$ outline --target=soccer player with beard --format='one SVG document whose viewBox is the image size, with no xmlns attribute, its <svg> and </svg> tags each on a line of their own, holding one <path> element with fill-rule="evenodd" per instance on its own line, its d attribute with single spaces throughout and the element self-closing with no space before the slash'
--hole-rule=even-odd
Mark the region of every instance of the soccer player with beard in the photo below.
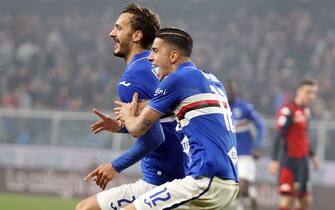
<svg viewBox="0 0 335 210">
<path fill-rule="evenodd" d="M 279 189 L 280 197 L 279 210 L 290 210 L 295 208 L 295 200 L 299 205 L 297 210 L 306 210 L 312 205 L 312 195 L 310 194 L 309 171 L 308 161 L 310 156 L 315 170 L 318 168 L 318 160 L 309 144 L 308 133 L 308 123 L 310 116 L 310 111 L 308 107 L 315 99 L 318 89 L 317 81 L 310 79 L 303 79 L 298 86 L 294 100 L 283 106 L 278 112 L 276 122 L 277 133 L 272 152 L 272 160 L 269 165 L 269 172 L 272 174 L 277 174 L 279 166 L 278 160 L 279 156 L 279 151 L 283 151 L 280 159 L 279 182 Z"/>
<path fill-rule="evenodd" d="M 104 190 L 108 182 L 114 178 L 118 173 L 139 161 L 142 160 L 141 166 L 143 174 L 143 179 L 131 184 L 127 184 L 101 192 L 82 201 L 77 204 L 76 210 L 116 210 L 132 202 L 140 195 L 163 183 L 185 177 L 185 172 L 183 166 L 183 155 L 180 141 L 183 137 L 182 133 L 175 130 L 177 124 L 174 116 L 169 115 L 161 119 L 161 124 L 158 120 L 146 134 L 138 138 L 135 143 L 130 149 L 110 163 L 102 164 L 88 175 L 85 179 L 90 180 L 94 179 L 97 185 Z M 114 55 L 125 59 L 127 66 L 118 83 L 118 91 L 121 101 L 126 102 L 130 102 L 134 93 L 139 93 L 139 100 L 149 100 L 154 96 L 154 92 L 160 82 L 157 76 L 157 71 L 148 59 L 152 43 L 160 27 L 159 20 L 156 14 L 147 8 L 142 7 L 136 4 L 131 4 L 123 10 L 117 20 L 114 29 L 109 33 L 115 42 Z M 104 130 L 115 133 L 128 131 L 123 127 L 121 122 L 106 115 L 95 109 L 93 111 L 102 119 L 91 125 L 91 129 L 94 134 Z"/>
</svg>

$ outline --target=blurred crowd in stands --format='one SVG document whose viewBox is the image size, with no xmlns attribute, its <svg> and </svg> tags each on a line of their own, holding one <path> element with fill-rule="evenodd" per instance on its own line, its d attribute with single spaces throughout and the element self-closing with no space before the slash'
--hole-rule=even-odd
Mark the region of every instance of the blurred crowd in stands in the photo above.
<svg viewBox="0 0 335 210">
<path fill-rule="evenodd" d="M 193 57 L 194 62 L 203 69 L 213 72 L 220 80 L 233 79 L 238 81 L 240 94 L 255 105 L 259 112 L 266 116 L 272 116 L 279 106 L 291 99 L 298 81 L 307 76 L 312 77 L 319 81 L 320 87 L 319 98 L 313 106 L 314 119 L 331 119 L 335 117 L 335 49 L 335 7 L 318 6 L 306 4 L 283 7 L 265 6 L 256 9 L 245 3 L 238 6 L 223 7 L 224 1 L 217 1 L 222 3 L 221 10 L 215 3 L 211 6 L 200 1 L 188 0 L 192 2 L 187 11 L 177 13 L 182 9 L 171 10 L 161 14 L 162 26 L 171 25 L 185 27 L 195 39 Z M 46 11 L 36 3 L 35 10 L 17 9 L 17 11 L 1 11 L 0 18 L 0 108 L 37 109 L 49 109 L 79 111 L 87 111 L 94 105 L 106 109 L 111 109 L 117 96 L 116 83 L 124 67 L 123 60 L 115 58 L 112 52 L 114 44 L 108 36 L 121 7 L 116 9 L 111 5 L 90 10 L 89 6 L 84 11 L 75 6 L 59 9 L 55 12 Z M 177 1 L 168 1 L 163 4 L 153 3 L 153 9 L 159 13 L 168 9 L 166 4 L 173 4 Z M 149 7 L 152 1 L 143 1 Z M 202 14 L 196 9 L 204 7 Z"/>
</svg>

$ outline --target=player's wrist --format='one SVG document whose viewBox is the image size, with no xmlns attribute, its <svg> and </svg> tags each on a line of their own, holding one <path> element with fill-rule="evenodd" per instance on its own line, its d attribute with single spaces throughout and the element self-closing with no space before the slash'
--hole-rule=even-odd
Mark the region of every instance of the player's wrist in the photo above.
<svg viewBox="0 0 335 210">
<path fill-rule="evenodd" d="M 110 164 L 113 170 L 117 172 L 117 173 L 121 173 L 122 170 L 120 166 L 118 165 L 117 160 L 114 160 L 110 162 Z"/>
<path fill-rule="evenodd" d="M 120 125 L 115 126 L 112 130 L 114 130 L 111 132 L 115 133 L 119 133 L 124 126 L 123 126 L 119 124 Z"/>
</svg>

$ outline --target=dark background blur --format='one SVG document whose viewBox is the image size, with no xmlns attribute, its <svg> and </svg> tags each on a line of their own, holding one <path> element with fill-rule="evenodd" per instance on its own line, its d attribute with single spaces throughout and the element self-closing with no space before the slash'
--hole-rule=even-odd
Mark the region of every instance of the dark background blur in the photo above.
<svg viewBox="0 0 335 210">
<path fill-rule="evenodd" d="M 163 26 L 174 26 L 183 27 L 191 33 L 195 41 L 193 57 L 198 66 L 214 73 L 222 80 L 229 78 L 238 80 L 241 94 L 255 105 L 262 114 L 272 116 L 277 108 L 294 94 L 293 90 L 300 79 L 307 76 L 313 77 L 321 83 L 319 99 L 314 107 L 314 118 L 323 119 L 333 119 L 335 110 L 335 90 L 333 82 L 335 78 L 334 64 L 335 60 L 335 33 L 334 29 L 335 13 L 335 2 L 330 0 L 306 1 L 289 1 L 247 0 L 227 1 L 213 0 L 205 1 L 187 0 L 151 1 L 147 0 L 139 2 L 159 13 Z M 123 61 L 112 56 L 114 42 L 107 36 L 121 10 L 129 1 L 113 1 L 101 0 L 97 1 L 81 0 L 62 1 L 50 0 L 32 0 L 28 1 L 10 0 L 1 0 L 0 15 L 0 70 L 1 74 L 0 87 L 1 106 L 9 108 L 75 110 L 87 111 L 93 105 L 109 109 L 116 95 L 115 84 L 124 67 Z"/>
</svg>

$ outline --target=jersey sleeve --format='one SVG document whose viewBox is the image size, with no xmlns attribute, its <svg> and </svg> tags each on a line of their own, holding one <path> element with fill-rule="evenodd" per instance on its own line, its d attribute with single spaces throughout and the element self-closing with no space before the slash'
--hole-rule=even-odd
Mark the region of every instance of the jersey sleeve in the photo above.
<svg viewBox="0 0 335 210">
<path fill-rule="evenodd" d="M 165 141 L 165 137 L 163 131 L 163 130 L 159 121 L 156 121 L 152 127 L 151 127 L 147 133 L 137 139 L 130 149 L 129 149 L 121 155 L 119 156 L 111 162 L 115 170 L 119 173 L 137 162 L 141 160 Z"/>
<path fill-rule="evenodd" d="M 149 102 L 148 106 L 152 109 L 158 112 L 162 115 L 164 115 L 168 113 L 172 113 L 175 108 L 179 102 L 180 100 L 180 95 L 182 90 L 179 88 L 178 82 L 178 78 L 173 75 L 169 76 L 164 79 L 160 84 L 156 90 L 153 99 Z"/>
<path fill-rule="evenodd" d="M 259 115 L 252 104 L 247 104 L 247 107 L 246 107 L 248 111 L 248 117 L 254 124 L 257 130 L 256 140 L 254 143 L 254 147 L 257 148 L 261 147 L 263 143 L 264 135 L 264 125 Z"/>
<path fill-rule="evenodd" d="M 283 107 L 282 107 L 279 111 L 277 115 L 276 122 L 276 128 L 278 131 L 282 130 L 286 128 L 290 122 L 291 111 L 290 111 L 289 107 L 285 106 Z"/>
<path fill-rule="evenodd" d="M 138 98 L 140 101 L 147 100 L 149 99 L 143 88 L 144 87 L 142 87 L 138 85 L 134 84 L 130 87 L 127 87 L 127 89 L 124 93 L 122 98 L 121 101 L 125 103 L 130 103 L 132 101 L 134 93 L 138 93 Z"/>
<path fill-rule="evenodd" d="M 122 81 L 119 85 L 120 89 L 119 90 L 119 94 L 122 102 L 128 103 L 132 101 L 133 94 L 136 92 L 139 94 L 139 99 L 140 101 L 147 100 L 151 99 L 153 96 L 156 89 L 159 84 L 159 81 L 153 70 L 147 69 L 151 67 L 149 66 L 145 66 L 143 67 L 130 69 L 127 71 L 132 71 L 126 77 L 126 81 Z"/>
<path fill-rule="evenodd" d="M 288 106 L 283 106 L 279 111 L 277 115 L 276 122 L 276 129 L 277 131 L 275 135 L 272 151 L 271 158 L 272 156 L 272 160 L 276 160 L 278 159 L 278 155 L 280 151 L 281 140 L 285 138 L 284 137 L 291 123 L 292 119 L 291 115 L 291 111 Z"/>
</svg>

